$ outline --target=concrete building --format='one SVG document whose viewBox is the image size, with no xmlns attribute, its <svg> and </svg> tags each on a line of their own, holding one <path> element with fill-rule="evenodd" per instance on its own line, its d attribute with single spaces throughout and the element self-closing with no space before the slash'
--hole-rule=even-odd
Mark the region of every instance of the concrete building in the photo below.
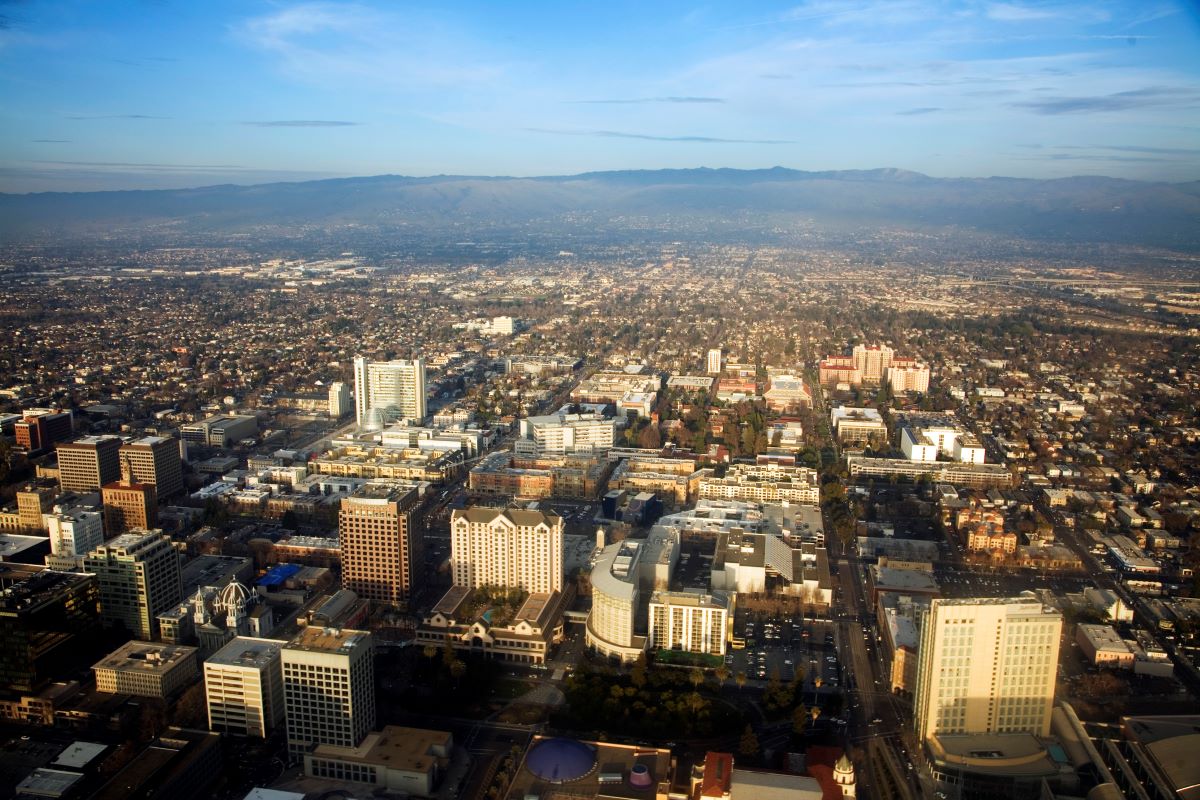
<svg viewBox="0 0 1200 800">
<path fill-rule="evenodd" d="M 931 598 L 918 595 L 905 595 L 889 592 L 880 593 L 877 607 L 879 624 L 886 655 L 891 659 L 890 680 L 890 691 L 911 698 L 916 689 L 918 680 L 920 634 L 919 626 L 929 610 Z"/>
<path fill-rule="evenodd" d="M 630 664 L 646 649 L 647 637 L 636 633 L 636 619 L 641 592 L 639 579 L 640 561 L 643 556 L 643 543 L 627 540 L 605 547 L 600 553 L 591 572 L 592 606 L 587 618 L 585 636 L 586 644 L 600 654 Z"/>
<path fill-rule="evenodd" d="M 1057 669 L 1062 614 L 1031 597 L 966 599 L 935 598 L 922 625 L 917 688 L 914 706 L 916 735 L 923 742 L 935 735 L 1027 733 L 1045 737 L 1049 732 Z"/>
<path fill-rule="evenodd" d="M 84 556 L 104 543 L 104 527 L 102 513 L 81 507 L 56 507 L 53 511 L 43 517 L 50 539 L 51 555 L 48 559 L 48 565 L 53 569 L 66 569 L 66 571 L 78 571 L 82 569 Z"/>
<path fill-rule="evenodd" d="M 1107 625 L 1079 623 L 1076 627 L 1076 635 L 1075 640 L 1079 647 L 1081 654 L 1098 667 L 1117 669 L 1133 669 L 1136 654 L 1114 629 Z"/>
<path fill-rule="evenodd" d="M 724 478 L 718 478 L 710 472 L 699 478 L 698 495 L 699 499 L 742 500 L 761 502 L 776 502 L 785 501 L 813 505 L 820 505 L 820 488 L 816 471 L 805 467 L 787 466 L 774 463 L 744 464 L 730 465 Z"/>
<path fill-rule="evenodd" d="M 123 463 L 128 463 L 132 471 L 133 478 L 136 482 L 153 484 L 159 501 L 168 499 L 182 492 L 184 488 L 179 441 L 170 437 L 146 436 L 121 446 L 120 457 Z"/>
<path fill-rule="evenodd" d="M 861 374 L 862 382 L 871 385 L 878 385 L 882 383 L 892 363 L 894 352 L 888 345 L 869 345 L 859 344 L 853 348 L 851 357 L 853 365 Z"/>
<path fill-rule="evenodd" d="M 841 385 L 852 386 L 860 386 L 863 381 L 861 369 L 857 368 L 852 357 L 844 356 L 830 356 L 819 363 L 818 375 L 820 386 L 831 388 Z"/>
<path fill-rule="evenodd" d="M 648 641 L 655 649 L 675 650 L 721 656 L 725 654 L 732 627 L 734 607 L 733 596 L 725 592 L 703 592 L 694 590 L 681 592 L 657 591 L 650 596 L 648 619 Z"/>
<path fill-rule="evenodd" d="M 100 591 L 101 612 L 105 625 L 122 624 L 136 638 L 149 641 L 158 637 L 157 615 L 182 601 L 182 587 L 179 557 L 167 536 L 156 530 L 132 532 L 120 535 L 92 551 L 84 558 L 84 571 L 97 575 Z"/>
<path fill-rule="evenodd" d="M 957 462 L 971 464 L 985 464 L 985 450 L 976 437 L 965 429 L 957 419 L 948 416 L 915 414 L 902 415 L 900 425 L 900 448 L 908 460 L 928 462 L 936 461 L 939 456 L 946 456 Z"/>
<path fill-rule="evenodd" d="M 475 507 L 453 512 L 450 519 L 451 541 L 451 570 L 454 585 L 470 587 L 502 587 L 519 588 L 531 593 L 549 593 L 563 590 L 563 518 L 551 512 Z"/>
<path fill-rule="evenodd" d="M 181 439 L 185 442 L 216 448 L 228 448 L 245 440 L 254 440 L 258 434 L 258 421 L 256 417 L 247 415 L 218 415 L 180 427 Z"/>
<path fill-rule="evenodd" d="M 233 639 L 204 662 L 204 679 L 209 727 L 213 731 L 265 739 L 284 719 L 284 707 L 281 651 L 285 642 L 240 636 Z"/>
<path fill-rule="evenodd" d="M 377 409 L 385 420 L 405 419 L 419 424 L 427 417 L 426 396 L 426 367 L 423 359 L 397 360 L 386 362 L 371 362 L 360 356 L 354 359 L 356 423 L 362 427 L 368 420 L 368 412 Z"/>
<path fill-rule="evenodd" d="M 61 442 L 56 447 L 60 486 L 63 492 L 73 491 L 82 493 L 96 491 L 101 487 L 120 478 L 120 456 L 121 440 L 114 436 L 87 436 L 72 442 Z"/>
<path fill-rule="evenodd" d="M 442 775 L 449 765 L 453 747 L 453 735 L 447 732 L 386 725 L 381 731 L 369 733 L 356 748 L 326 744 L 319 745 L 304 756 L 304 772 L 307 777 L 362 785 L 376 792 L 387 792 L 403 797 L 432 797 Z"/>
<path fill-rule="evenodd" d="M 544 664 L 551 645 L 563 638 L 563 613 L 575 595 L 574 586 L 570 585 L 562 592 L 528 594 L 515 611 L 508 605 L 488 599 L 492 592 L 453 585 L 423 619 L 417 630 L 416 642 L 421 645 L 446 646 L 491 658 L 527 664 Z M 496 594 L 504 596 L 517 590 L 504 590 Z"/>
<path fill-rule="evenodd" d="M 887 442 L 888 434 L 887 427 L 882 417 L 877 409 L 839 406 L 830 411 L 832 431 L 839 441 L 844 444 L 864 445 L 873 441 L 881 445 Z"/>
<path fill-rule="evenodd" d="M 920 393 L 927 393 L 930 379 L 930 366 L 918 362 L 913 359 L 894 358 L 887 372 L 887 382 L 893 394 L 898 395 L 911 392 Z"/>
<path fill-rule="evenodd" d="M 376 713 L 375 702 L 373 641 L 370 633 L 364 631 L 310 626 L 282 648 L 281 655 L 286 722 L 289 753 L 298 757 L 315 744 L 329 744 L 344 747 L 356 747 L 374 726 Z"/>
<path fill-rule="evenodd" d="M 340 501 L 339 526 L 343 587 L 368 600 L 394 606 L 406 601 L 412 594 L 422 576 L 423 558 L 422 538 L 417 534 L 413 513 L 419 502 L 418 486 L 383 483 L 368 483 Z"/>
<path fill-rule="evenodd" d="M 102 692 L 168 699 L 195 681 L 198 675 L 197 662 L 197 648 L 185 646 L 129 641 L 94 665 L 97 691 Z"/>
<path fill-rule="evenodd" d="M 353 409 L 351 390 L 345 382 L 335 382 L 330 385 L 328 392 L 328 414 L 330 418 L 335 420 L 340 419 L 350 413 Z"/>
<path fill-rule="evenodd" d="M 713 375 L 722 373 L 722 350 L 719 348 L 713 348 L 708 351 L 706 359 L 706 372 Z"/>
<path fill-rule="evenodd" d="M 769 371 L 768 376 L 768 387 L 763 395 L 769 408 L 778 412 L 792 411 L 812 407 L 812 396 L 802 377 L 789 373 Z"/>
<path fill-rule="evenodd" d="M 558 413 L 550 415 L 527 417 L 520 421 L 519 438 L 514 444 L 514 454 L 525 457 L 539 457 L 610 450 L 613 446 L 615 438 L 615 422 L 599 413 L 586 413 L 574 414 Z"/>
</svg>

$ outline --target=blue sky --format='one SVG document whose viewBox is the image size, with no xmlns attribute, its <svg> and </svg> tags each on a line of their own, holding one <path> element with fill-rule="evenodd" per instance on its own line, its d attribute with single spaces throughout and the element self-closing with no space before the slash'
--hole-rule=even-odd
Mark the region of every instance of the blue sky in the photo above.
<svg viewBox="0 0 1200 800">
<path fill-rule="evenodd" d="M 0 192 L 174 187 L 379 174 L 542 175 L 613 169 L 708 166 L 834 169 L 897 167 L 939 176 L 1055 177 L 1092 174 L 1171 181 L 1200 179 L 1200 7 L 1195 0 L 1020 2 L 837 0 L 782 3 L 610 2 L 312 3 L 143 0 L 75 2 L 0 0 Z"/>
</svg>

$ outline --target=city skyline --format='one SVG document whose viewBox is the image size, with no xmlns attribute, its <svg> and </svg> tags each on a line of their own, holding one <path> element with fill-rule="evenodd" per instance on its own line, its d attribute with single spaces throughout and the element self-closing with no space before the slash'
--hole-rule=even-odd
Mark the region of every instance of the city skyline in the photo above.
<svg viewBox="0 0 1200 800">
<path fill-rule="evenodd" d="M 838 169 L 893 167 L 939 176 L 1059 177 L 1079 174 L 1176 181 L 1200 178 L 1195 48 L 1200 26 L 1196 10 L 1186 3 L 817 2 L 732 8 L 670 4 L 649 10 L 618 5 L 587 11 L 524 4 L 500 9 L 477 4 L 451 10 L 361 3 L 150 5 L 123 12 L 71 2 L 6 4 L 0 27 L 5 102 L 0 192 L 178 187 L 377 174 L 555 175 L 614 169 L 709 166 Z"/>
</svg>

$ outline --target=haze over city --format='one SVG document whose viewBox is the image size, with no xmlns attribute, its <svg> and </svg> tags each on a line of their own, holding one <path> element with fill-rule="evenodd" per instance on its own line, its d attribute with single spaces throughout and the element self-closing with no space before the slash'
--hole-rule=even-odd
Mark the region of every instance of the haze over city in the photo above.
<svg viewBox="0 0 1200 800">
<path fill-rule="evenodd" d="M 941 177 L 1000 175 L 1037 178 L 1090 175 L 1173 181 L 1200 179 L 1200 63 L 1195 57 L 1200 15 L 1188 2 L 916 2 L 909 0 L 818 0 L 805 3 L 414 4 L 246 2 L 109 4 L 70 2 L 5 2 L 0 30 L 0 191 L 14 192 L 176 187 L 380 174 L 557 175 L 597 170 L 678 167 L 792 168 L 809 170 L 899 168 Z"/>
</svg>

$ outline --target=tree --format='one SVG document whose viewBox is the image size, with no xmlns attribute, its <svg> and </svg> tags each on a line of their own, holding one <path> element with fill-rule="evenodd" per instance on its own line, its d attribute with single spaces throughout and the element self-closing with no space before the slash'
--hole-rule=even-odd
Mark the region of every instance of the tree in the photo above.
<svg viewBox="0 0 1200 800">
<path fill-rule="evenodd" d="M 432 661 L 438 654 L 437 648 L 431 644 L 427 644 L 423 647 L 422 652 L 423 656 L 428 660 Z"/>
<path fill-rule="evenodd" d="M 718 682 L 718 686 L 723 686 L 728 680 L 731 674 L 730 669 L 724 663 L 716 669 L 714 674 Z"/>
<path fill-rule="evenodd" d="M 631 671 L 631 681 L 636 689 L 642 689 L 646 685 L 648 677 L 648 666 L 645 652 L 643 650 L 638 656 Z"/>
<path fill-rule="evenodd" d="M 802 703 L 794 709 L 792 717 L 793 723 L 793 732 L 798 735 L 803 733 L 805 729 L 809 726 L 810 720 L 809 711 Z"/>
<path fill-rule="evenodd" d="M 689 672 L 689 678 L 694 688 L 697 690 L 704 680 L 704 673 L 698 668 L 693 667 Z"/>
<path fill-rule="evenodd" d="M 645 449 L 656 449 L 661 447 L 661 436 L 656 424 L 651 423 L 644 428 L 638 436 L 638 446 Z"/>
<path fill-rule="evenodd" d="M 743 689 L 747 682 L 747 674 L 743 671 L 738 671 L 735 676 L 735 682 L 738 688 L 739 692 Z"/>
<path fill-rule="evenodd" d="M 747 724 L 741 737 L 739 744 L 739 754 L 747 758 L 754 758 L 759 754 L 760 748 L 759 740 L 750 724 Z"/>
</svg>

